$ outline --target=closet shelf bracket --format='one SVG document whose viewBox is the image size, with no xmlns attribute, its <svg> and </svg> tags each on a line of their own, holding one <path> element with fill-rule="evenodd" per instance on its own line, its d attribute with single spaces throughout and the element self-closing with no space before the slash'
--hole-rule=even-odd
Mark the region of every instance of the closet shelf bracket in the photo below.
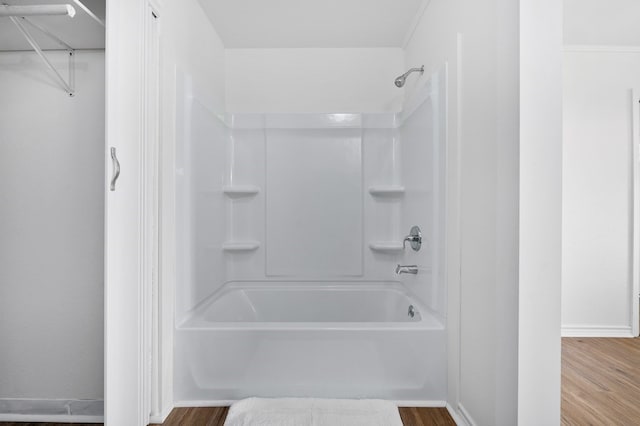
<svg viewBox="0 0 640 426">
<path fill-rule="evenodd" d="M 66 93 L 71 97 L 73 97 L 75 93 L 74 85 L 75 75 L 75 51 L 67 44 L 46 30 L 23 17 L 22 18 L 11 16 L 9 18 L 14 24 L 26 39 L 34 50 L 43 61 L 45 65 L 51 72 L 55 80 Z M 45 55 L 43 51 L 37 42 L 23 24 L 21 20 L 28 23 L 58 43 L 64 46 L 67 50 L 69 58 L 68 65 L 68 82 L 64 79 Z"/>
</svg>

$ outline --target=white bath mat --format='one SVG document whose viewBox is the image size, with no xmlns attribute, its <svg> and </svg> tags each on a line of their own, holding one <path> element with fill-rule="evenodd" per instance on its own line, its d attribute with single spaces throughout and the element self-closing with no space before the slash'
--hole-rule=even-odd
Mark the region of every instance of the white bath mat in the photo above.
<svg viewBox="0 0 640 426">
<path fill-rule="evenodd" d="M 230 407 L 224 426 L 402 426 L 402 422 L 396 405 L 388 401 L 380 400 L 354 400 L 332 399 L 296 398 L 266 399 L 259 398 L 249 398 L 235 403 Z"/>
</svg>

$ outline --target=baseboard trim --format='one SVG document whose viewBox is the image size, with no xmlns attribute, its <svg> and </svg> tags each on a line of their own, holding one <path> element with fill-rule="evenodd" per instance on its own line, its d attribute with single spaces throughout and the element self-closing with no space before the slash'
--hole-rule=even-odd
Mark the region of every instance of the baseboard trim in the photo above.
<svg viewBox="0 0 640 426">
<path fill-rule="evenodd" d="M 41 415 L 23 414 L 12 414 L 0 413 L 0 422 L 16 422 L 39 423 L 81 423 L 85 424 L 90 423 L 95 423 L 99 424 L 104 423 L 104 416 L 65 415 L 49 415 L 45 414 Z"/>
<path fill-rule="evenodd" d="M 469 426 L 466 422 L 454 408 L 448 403 L 447 402 L 446 407 L 446 408 L 449 414 L 452 418 L 457 426 Z"/>
<path fill-rule="evenodd" d="M 628 338 L 634 337 L 631 326 L 563 326 L 561 329 L 561 337 L 605 337 Z"/>
<path fill-rule="evenodd" d="M 204 407 L 223 407 L 232 405 L 235 401 L 236 402 L 240 400 L 189 400 L 187 401 L 180 401 L 174 402 L 174 407 L 179 408 Z"/>
<path fill-rule="evenodd" d="M 59 399 L 8 399 L 0 399 L 0 421 L 7 422 L 40 422 L 63 423 L 104 423 L 104 404 L 102 400 L 81 400 Z"/>
<path fill-rule="evenodd" d="M 458 404 L 458 412 L 460 415 L 462 421 L 464 422 L 463 425 L 468 426 L 476 426 L 477 424 L 462 404 Z"/>
<path fill-rule="evenodd" d="M 174 406 L 167 406 L 161 414 L 155 415 L 150 415 L 149 420 L 150 423 L 155 424 L 160 424 L 164 423 L 174 408 Z"/>
<path fill-rule="evenodd" d="M 440 400 L 397 400 L 393 402 L 399 407 L 415 407 L 436 408 L 446 408 L 446 401 Z"/>
</svg>

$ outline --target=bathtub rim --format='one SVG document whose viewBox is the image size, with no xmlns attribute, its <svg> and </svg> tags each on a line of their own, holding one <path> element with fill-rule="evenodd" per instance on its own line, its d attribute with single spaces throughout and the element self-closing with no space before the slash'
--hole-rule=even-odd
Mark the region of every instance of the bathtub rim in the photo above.
<svg viewBox="0 0 640 426">
<path fill-rule="evenodd" d="M 332 330 L 336 331 L 395 330 L 425 330 L 436 331 L 445 330 L 446 319 L 434 312 L 426 306 L 402 283 L 398 281 L 366 281 L 344 280 L 340 281 L 330 280 L 247 280 L 237 281 L 227 281 L 218 289 L 205 298 L 186 313 L 181 321 L 176 320 L 175 327 L 176 331 L 230 330 L 237 331 L 280 330 Z M 422 318 L 418 321 L 396 322 L 261 322 L 254 321 L 232 322 L 215 322 L 202 320 L 195 324 L 196 318 L 200 315 L 213 303 L 233 291 L 249 289 L 267 290 L 288 289 L 313 289 L 346 291 L 361 290 L 390 291 L 406 297 L 418 310 Z"/>
</svg>

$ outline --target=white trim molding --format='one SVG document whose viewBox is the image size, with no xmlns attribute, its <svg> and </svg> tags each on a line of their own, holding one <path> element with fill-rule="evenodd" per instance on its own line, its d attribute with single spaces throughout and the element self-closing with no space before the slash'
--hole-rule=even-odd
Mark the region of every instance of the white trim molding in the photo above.
<svg viewBox="0 0 640 426">
<path fill-rule="evenodd" d="M 399 407 L 416 407 L 437 408 L 445 408 L 447 404 L 445 400 L 396 400 L 391 402 L 395 403 Z"/>
<path fill-rule="evenodd" d="M 476 426 L 477 424 L 469 413 L 462 404 L 458 404 L 458 410 L 452 410 L 449 406 L 447 407 L 457 425 L 462 426 Z"/>
<path fill-rule="evenodd" d="M 61 399 L 36 399 L 4 398 L 0 400 L 0 422 L 39 422 L 62 423 L 103 423 L 104 419 L 104 404 L 103 400 L 83 400 Z"/>
<path fill-rule="evenodd" d="M 604 53 L 640 53 L 640 46 L 626 45 L 565 45 L 563 48 L 564 52 L 581 52 Z"/>
<path fill-rule="evenodd" d="M 0 422 L 41 423 L 79 423 L 83 424 L 90 423 L 104 423 L 104 416 L 67 415 L 51 414 L 53 415 L 43 414 L 0 414 Z"/>
<path fill-rule="evenodd" d="M 561 332 L 562 337 L 604 337 L 627 338 L 634 337 L 630 326 L 597 326 L 593 325 L 591 326 L 563 326 Z"/>
<path fill-rule="evenodd" d="M 457 426 L 470 426 L 466 421 L 466 419 L 458 412 L 448 403 L 447 402 L 446 407 L 445 407 Z"/>
<path fill-rule="evenodd" d="M 640 309 L 638 297 L 640 293 L 640 184 L 640 93 L 635 89 L 631 89 L 632 129 L 632 171 L 633 175 L 632 186 L 633 190 L 632 213 L 632 253 L 631 257 L 632 267 L 631 288 L 630 301 L 631 305 L 630 310 L 631 332 L 633 337 L 638 337 L 640 333 Z"/>
<path fill-rule="evenodd" d="M 149 422 L 153 424 L 163 424 L 171 413 L 174 407 L 173 405 L 169 406 L 164 407 L 163 411 L 158 415 L 151 414 L 149 418 Z"/>
<path fill-rule="evenodd" d="M 405 49 L 413 37 L 416 30 L 431 1 L 432 0 L 423 0 L 417 12 L 411 22 L 403 38 L 402 44 L 402 48 Z"/>
</svg>

